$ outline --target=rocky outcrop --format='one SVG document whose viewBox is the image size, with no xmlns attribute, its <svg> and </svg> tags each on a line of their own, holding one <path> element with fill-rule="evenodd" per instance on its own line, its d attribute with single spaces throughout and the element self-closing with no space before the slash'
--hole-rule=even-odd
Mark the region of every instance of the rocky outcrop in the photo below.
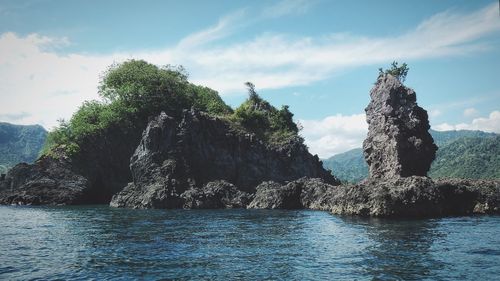
<svg viewBox="0 0 500 281">
<path fill-rule="evenodd" d="M 435 182 L 426 177 L 413 176 L 404 178 L 395 178 L 390 180 L 370 179 L 356 185 L 348 185 L 332 186 L 318 179 L 301 179 L 282 185 L 275 183 L 264 183 L 258 187 L 253 201 L 249 204 L 248 208 L 285 209 L 303 209 L 326 210 L 339 215 L 349 215 L 379 217 L 430 217 L 481 214 L 500 214 L 500 181 L 468 180 L 444 180 Z"/>
<path fill-rule="evenodd" d="M 370 178 L 390 179 L 395 177 L 426 176 L 431 164 L 435 157 L 437 147 L 428 131 L 429 125 L 427 112 L 417 105 L 415 92 L 411 89 L 406 87 L 395 77 L 389 74 L 381 74 L 370 93 L 371 100 L 366 109 L 366 118 L 369 125 L 369 131 L 367 137 L 363 143 L 364 156 L 369 166 L 369 172 Z"/>
<path fill-rule="evenodd" d="M 58 159 L 50 157 L 42 157 L 33 164 L 22 163 L 17 165 L 11 169 L 3 181 L 0 181 L 0 204 L 35 205 L 81 204 L 89 202 L 91 195 L 90 186 L 86 178 L 73 172 L 69 160 L 64 158 Z"/>
<path fill-rule="evenodd" d="M 477 193 L 474 192 L 461 186 L 437 184 L 427 177 L 411 176 L 413 177 L 399 178 L 385 181 L 375 180 L 368 180 L 360 184 L 351 186 L 344 186 L 335 190 L 336 191 L 328 195 L 331 212 L 335 214 L 386 217 L 427 217 L 472 214 L 477 200 Z"/>
<path fill-rule="evenodd" d="M 240 208 L 245 208 L 253 198 L 253 195 L 239 190 L 233 185 L 226 181 L 216 181 L 214 182 L 210 182 L 201 188 L 193 188 L 186 191 L 181 196 L 184 200 L 183 208 L 188 209 L 217 209 Z"/>
<path fill-rule="evenodd" d="M 98 135 L 86 136 L 81 145 L 78 152 L 70 157 L 61 149 L 55 149 L 50 156 L 46 155 L 32 164 L 21 163 L 12 168 L 3 180 L 0 179 L 0 204 L 103 204 L 108 204 L 113 194 L 121 190 L 131 179 L 129 160 L 139 140 L 144 127 L 139 120 L 128 120 L 131 124 L 111 126 Z"/>
<path fill-rule="evenodd" d="M 251 135 L 234 131 L 226 121 L 194 110 L 186 110 L 181 121 L 163 114 L 150 121 L 140 143 L 131 159 L 130 164 L 133 180 L 123 191 L 113 196 L 111 206 L 142 208 L 177 208 L 184 205 L 183 193 L 190 189 L 200 188 L 210 182 L 223 180 L 235 185 L 240 190 L 249 193 L 255 192 L 255 187 L 264 181 L 273 181 L 281 183 L 306 176 L 323 178 L 327 182 L 334 184 L 339 183 L 328 171 L 324 170 L 317 156 L 312 156 L 300 141 L 293 141 L 281 146 L 272 146 L 262 142 Z"/>
<path fill-rule="evenodd" d="M 322 179 L 316 178 L 302 178 L 283 185 L 275 182 L 264 182 L 257 187 L 254 199 L 246 208 L 259 209 L 325 209 L 327 204 L 324 200 L 328 190 L 337 187 L 325 183 Z"/>
</svg>

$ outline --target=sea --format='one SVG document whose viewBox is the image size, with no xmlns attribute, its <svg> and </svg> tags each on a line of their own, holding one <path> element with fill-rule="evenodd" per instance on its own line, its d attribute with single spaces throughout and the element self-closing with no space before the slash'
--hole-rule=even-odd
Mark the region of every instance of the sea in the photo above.
<svg viewBox="0 0 500 281">
<path fill-rule="evenodd" d="M 121 209 L 99 206 L 21 207 L 3 205 L 0 209 L 0 280 L 7 280 L 500 280 L 500 216 L 473 216 L 430 219 L 376 219 L 336 216 L 327 212 L 304 210 L 139 210 Z"/>
</svg>

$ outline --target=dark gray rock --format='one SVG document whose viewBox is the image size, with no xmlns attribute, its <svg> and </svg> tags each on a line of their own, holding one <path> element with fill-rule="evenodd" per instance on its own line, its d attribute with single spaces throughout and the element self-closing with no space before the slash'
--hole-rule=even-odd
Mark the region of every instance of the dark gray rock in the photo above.
<svg viewBox="0 0 500 281">
<path fill-rule="evenodd" d="M 148 124 L 141 141 L 130 161 L 133 180 L 123 191 L 113 196 L 110 206 L 140 208 L 178 208 L 182 201 L 180 195 L 189 189 L 200 188 L 210 182 L 223 180 L 235 185 L 244 192 L 253 193 L 257 185 L 264 181 L 284 182 L 304 177 L 319 177 L 332 184 L 339 184 L 338 180 L 323 168 L 317 156 L 312 156 L 301 142 L 295 140 L 280 146 L 270 146 L 250 135 L 243 135 L 239 132 L 233 131 L 228 122 L 194 110 L 185 110 L 182 120 L 176 120 L 163 113 Z"/>
<path fill-rule="evenodd" d="M 309 209 L 329 211 L 338 215 L 350 215 L 370 217 L 427 217 L 454 216 L 476 214 L 500 214 L 500 181 L 470 180 L 459 180 L 451 179 L 434 182 L 430 178 L 414 176 L 402 178 L 395 178 L 387 180 L 375 179 L 370 179 L 356 185 L 346 185 L 334 186 L 326 183 L 319 179 L 303 178 L 283 185 L 272 182 L 267 182 L 258 186 L 254 199 L 246 208 L 269 209 Z"/>
<path fill-rule="evenodd" d="M 296 185 L 282 185 L 276 182 L 268 181 L 269 182 L 264 182 L 257 186 L 255 196 L 252 202 L 248 206 L 248 208 L 253 209 L 302 209 L 303 207 L 300 201 L 300 197 L 301 191 L 300 187 Z"/>
<path fill-rule="evenodd" d="M 275 182 L 264 182 L 257 187 L 254 199 L 248 206 L 247 208 L 260 209 L 302 209 L 306 208 L 311 209 L 328 209 L 328 204 L 325 200 L 325 195 L 330 188 L 335 188 L 335 186 L 325 183 L 322 179 L 316 178 L 302 178 L 283 185 Z"/>
<path fill-rule="evenodd" d="M 248 193 L 240 191 L 233 185 L 225 181 L 215 181 L 207 184 L 201 188 L 193 188 L 186 191 L 181 196 L 184 200 L 183 208 L 190 209 L 216 209 L 239 208 L 245 208 L 252 199 L 253 196 Z"/>
<path fill-rule="evenodd" d="M 3 181 L 0 181 L 0 204 L 19 205 L 48 205 L 71 204 L 80 204 L 87 203 L 91 194 L 88 182 L 86 178 L 73 172 L 70 163 L 67 158 L 57 159 L 50 157 L 42 157 L 33 164 L 22 163 L 17 165 L 10 170 Z"/>
<path fill-rule="evenodd" d="M 368 216 L 385 217 L 428 217 L 472 214 L 477 198 L 477 193 L 461 186 L 453 185 L 436 184 L 430 179 L 426 177 L 411 176 L 413 177 L 399 178 L 383 181 L 379 179 L 373 180 L 367 180 L 359 184 L 342 186 L 334 190 L 327 195 L 331 211 L 335 214 Z"/>
<path fill-rule="evenodd" d="M 110 127 L 96 135 L 85 136 L 80 145 L 78 152 L 70 157 L 61 149 L 53 150 L 51 156 L 45 156 L 31 164 L 21 163 L 12 168 L 4 180 L 0 182 L 0 204 L 9 204 L 13 201 L 42 204 L 108 204 L 113 194 L 121 190 L 131 179 L 129 164 L 130 158 L 136 148 L 146 124 L 140 120 L 127 120 L 127 124 L 116 124 Z"/>
<path fill-rule="evenodd" d="M 367 137 L 363 143 L 364 155 L 369 167 L 369 173 L 371 178 L 389 179 L 395 177 L 426 176 L 431 164 L 435 157 L 437 147 L 428 131 L 429 125 L 427 112 L 417 105 L 415 92 L 411 89 L 406 87 L 396 78 L 389 74 L 382 74 L 378 79 L 370 93 L 371 101 L 365 110 L 369 129 Z"/>
</svg>

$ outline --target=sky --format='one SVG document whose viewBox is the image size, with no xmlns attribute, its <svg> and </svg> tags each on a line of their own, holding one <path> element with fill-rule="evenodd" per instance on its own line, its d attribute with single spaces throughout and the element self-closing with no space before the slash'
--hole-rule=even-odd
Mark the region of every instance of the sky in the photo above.
<svg viewBox="0 0 500 281">
<path fill-rule="evenodd" d="M 303 128 L 301 132 L 311 153 L 324 158 L 361 146 L 367 131 L 364 110 L 369 101 L 369 92 L 376 79 L 379 67 L 388 67 L 393 60 L 408 63 L 410 70 L 405 84 L 416 91 L 419 105 L 428 111 L 432 129 L 439 130 L 469 129 L 500 133 L 500 15 L 499 2 L 495 0 L 424 0 L 414 1 L 382 0 L 374 1 L 296 0 L 240 1 L 236 0 L 204 1 L 181 0 L 143 1 L 112 0 L 60 1 L 50 0 L 10 1 L 0 0 L 0 121 L 18 124 L 40 124 L 50 131 L 60 118 L 68 120 L 84 100 L 99 99 L 97 88 L 100 77 L 110 64 L 131 59 L 142 59 L 158 65 L 182 65 L 188 70 L 190 82 L 214 88 L 230 106 L 237 107 L 247 96 L 244 82 L 253 81 L 259 94 L 277 107 L 287 104 Z"/>
</svg>

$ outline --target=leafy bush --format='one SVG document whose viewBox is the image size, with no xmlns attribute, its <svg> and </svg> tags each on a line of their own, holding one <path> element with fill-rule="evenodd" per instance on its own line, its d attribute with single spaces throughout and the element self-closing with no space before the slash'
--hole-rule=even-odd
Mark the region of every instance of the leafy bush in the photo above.
<svg viewBox="0 0 500 281">
<path fill-rule="evenodd" d="M 404 82 L 408 73 L 409 69 L 407 63 L 403 63 L 400 67 L 398 63 L 399 62 L 393 61 L 391 65 L 391 68 L 385 70 L 385 71 L 381 68 L 379 68 L 379 76 L 385 73 L 385 74 L 389 74 L 396 77 L 399 81 Z"/>
<path fill-rule="evenodd" d="M 147 122 L 149 117 L 157 115 L 163 111 L 172 116 L 178 117 L 184 109 L 196 108 L 215 116 L 221 116 L 230 121 L 237 127 L 256 134 L 264 140 L 275 140 L 297 134 L 298 130 L 292 119 L 293 115 L 286 106 L 278 110 L 258 96 L 252 83 L 249 84 L 250 97 L 234 112 L 220 97 L 217 92 L 209 88 L 192 84 L 188 82 L 186 73 L 182 67 L 175 68 L 171 66 L 158 67 L 141 60 L 131 60 L 120 64 L 114 64 L 107 69 L 102 76 L 99 86 L 99 91 L 102 101 L 88 101 L 83 103 L 68 122 L 62 120 L 57 128 L 49 133 L 42 153 L 55 155 L 61 150 L 70 156 L 79 152 L 81 146 L 87 138 L 103 136 L 108 128 L 116 126 L 122 129 L 137 129 Z"/>
<path fill-rule="evenodd" d="M 298 127 L 293 121 L 293 115 L 289 110 L 289 106 L 284 106 L 279 110 L 274 107 L 260 97 L 255 90 L 255 86 L 251 83 L 247 82 L 248 91 L 249 95 L 248 99 L 237 108 L 232 116 L 232 121 L 239 124 L 248 131 L 252 132 L 265 141 L 276 144 L 283 143 L 294 137 L 298 137 Z"/>
<path fill-rule="evenodd" d="M 190 90 L 193 96 L 193 106 L 198 109 L 209 113 L 215 115 L 225 115 L 233 113 L 233 110 L 226 104 L 224 102 L 218 94 L 218 92 L 211 89 L 207 87 L 195 85 L 190 84 Z"/>
</svg>

